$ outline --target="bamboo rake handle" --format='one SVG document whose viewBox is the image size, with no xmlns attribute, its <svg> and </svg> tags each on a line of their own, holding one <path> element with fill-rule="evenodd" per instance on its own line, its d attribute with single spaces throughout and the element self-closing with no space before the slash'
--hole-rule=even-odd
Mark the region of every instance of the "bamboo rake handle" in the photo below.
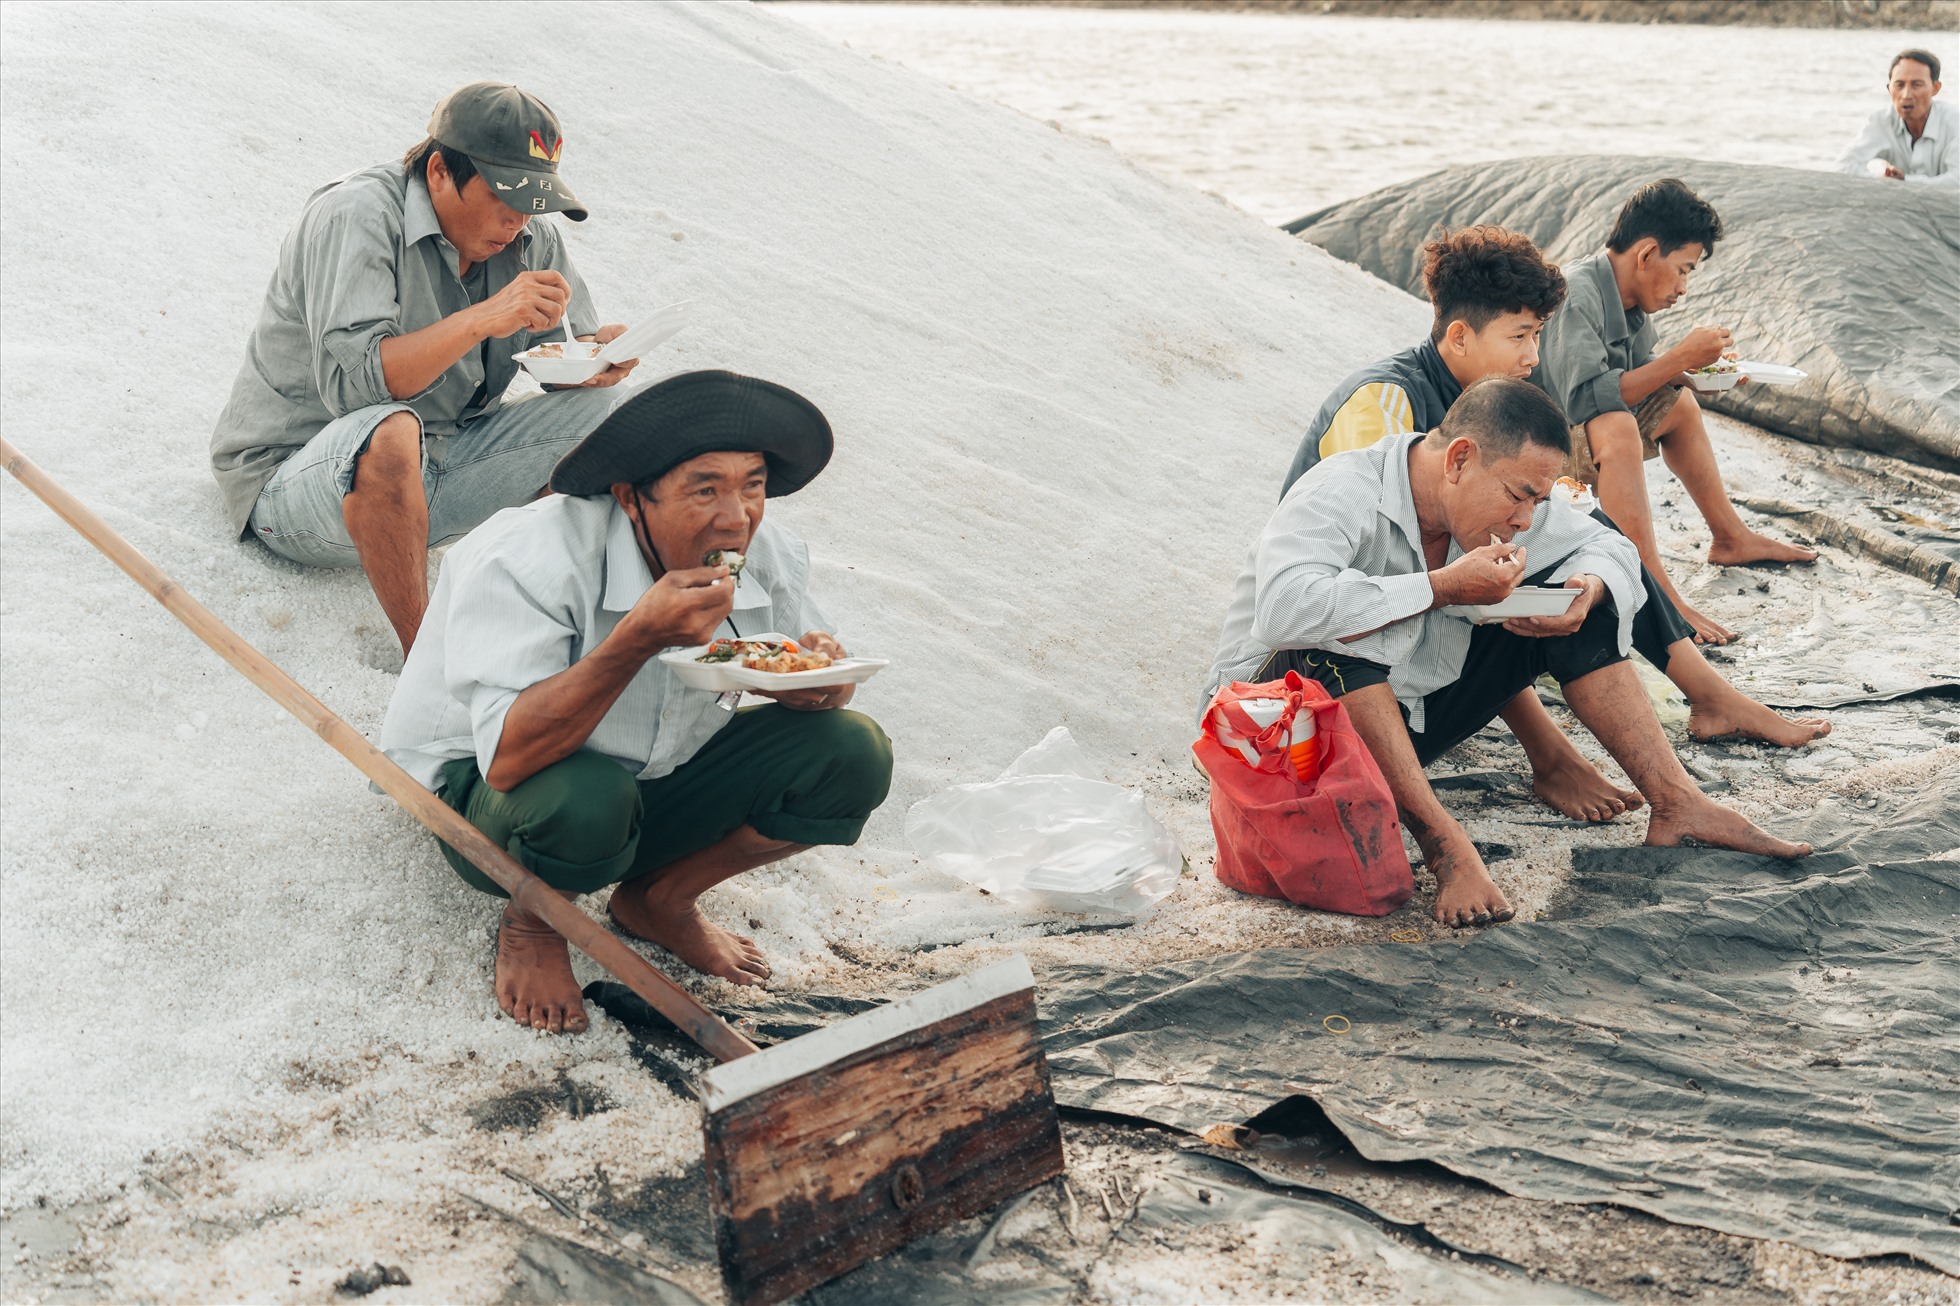
<svg viewBox="0 0 1960 1306">
<path fill-rule="evenodd" d="M 510 894 L 512 900 L 585 952 L 720 1061 L 730 1061 L 758 1050 L 756 1045 L 711 1012 L 607 930 L 549 888 L 216 617 L 79 500 L 56 483 L 8 442 L 0 437 L 0 461 L 10 473 L 136 581 L 214 651 L 356 766 L 425 826 L 458 851 Z"/>
</svg>

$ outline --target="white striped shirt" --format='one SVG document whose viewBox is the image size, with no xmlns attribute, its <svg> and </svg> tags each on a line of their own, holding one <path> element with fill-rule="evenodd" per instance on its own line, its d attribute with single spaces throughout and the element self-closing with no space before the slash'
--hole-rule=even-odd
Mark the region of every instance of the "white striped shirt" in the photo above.
<svg viewBox="0 0 1960 1306">
<path fill-rule="evenodd" d="M 1902 172 L 1906 181 L 1960 188 L 1960 113 L 1951 102 L 1937 99 L 1932 103 L 1924 131 L 1915 142 L 1896 110 L 1888 107 L 1871 112 L 1860 134 L 1839 160 L 1839 171 L 1856 175 L 1868 175 L 1868 163 L 1878 158 Z"/>
<path fill-rule="evenodd" d="M 654 581 L 626 514 L 609 495 L 589 498 L 555 495 L 498 513 L 451 549 L 382 726 L 379 747 L 424 784 L 439 790 L 441 768 L 448 760 L 473 755 L 486 774 L 495 756 L 506 715 L 521 691 L 565 670 L 605 639 Z M 642 779 L 658 779 L 690 759 L 730 718 L 713 693 L 686 688 L 662 663 L 649 658 L 583 745 L 611 758 Z M 734 611 L 717 633 L 723 637 L 776 631 L 797 637 L 829 626 L 808 595 L 808 548 L 789 531 L 766 520 L 755 531 L 734 595 Z"/>
<path fill-rule="evenodd" d="M 1269 520 L 1236 582 L 1200 712 L 1220 686 L 1255 675 L 1272 654 L 1281 649 L 1322 648 L 1390 667 L 1389 685 L 1408 712 L 1411 731 L 1425 729 L 1424 696 L 1458 680 L 1473 630 L 1468 620 L 1429 608 L 1433 600 L 1408 473 L 1408 450 L 1425 432 L 1387 436 L 1368 449 L 1339 453 L 1322 461 L 1296 480 Z M 1638 552 L 1632 542 L 1555 496 L 1537 509 L 1530 526 L 1511 542 L 1525 548 L 1534 576 L 1551 562 L 1549 584 L 1583 573 L 1600 576 L 1616 604 L 1621 652 L 1630 648 L 1632 616 L 1645 597 Z M 1452 540 L 1445 563 L 1462 555 L 1462 549 Z M 1374 633 L 1343 643 L 1341 637 L 1372 629 Z"/>
</svg>

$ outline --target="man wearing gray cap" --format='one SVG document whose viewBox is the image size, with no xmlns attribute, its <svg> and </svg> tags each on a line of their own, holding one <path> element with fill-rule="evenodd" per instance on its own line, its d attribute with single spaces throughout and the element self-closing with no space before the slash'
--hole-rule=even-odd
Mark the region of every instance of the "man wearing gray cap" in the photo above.
<svg viewBox="0 0 1960 1306">
<path fill-rule="evenodd" d="M 427 606 L 427 549 L 459 537 L 500 509 L 537 496 L 556 460 L 598 424 L 613 403 L 608 392 L 635 364 L 618 364 L 578 387 L 519 404 L 502 402 L 518 368 L 512 357 L 568 323 L 581 338 L 611 341 L 625 327 L 601 323 L 556 225 L 531 219 L 554 213 L 582 222 L 587 212 L 557 172 L 565 141 L 556 116 L 540 100 L 511 85 L 480 81 L 453 92 L 436 107 L 425 139 L 402 159 L 350 174 L 315 191 L 284 243 L 240 372 L 212 437 L 211 459 L 233 530 L 306 567 L 362 566 L 406 656 Z"/>
</svg>

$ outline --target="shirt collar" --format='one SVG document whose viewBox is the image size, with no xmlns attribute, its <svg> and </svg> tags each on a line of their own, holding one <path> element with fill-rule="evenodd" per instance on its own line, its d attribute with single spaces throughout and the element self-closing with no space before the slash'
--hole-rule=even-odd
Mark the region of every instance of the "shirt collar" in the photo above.
<svg viewBox="0 0 1960 1306">
<path fill-rule="evenodd" d="M 611 504 L 606 540 L 606 584 L 601 606 L 604 610 L 623 613 L 631 610 L 655 581 L 640 549 L 632 519 L 615 500 Z"/>
<path fill-rule="evenodd" d="M 1376 447 L 1384 451 L 1385 460 L 1377 509 L 1380 515 L 1387 518 L 1399 528 L 1420 558 L 1422 554 L 1420 534 L 1409 476 L 1407 455 L 1413 444 L 1427 436 L 1426 430 L 1380 440 Z"/>
<path fill-rule="evenodd" d="M 655 581 L 640 549 L 632 517 L 613 499 L 610 509 L 605 552 L 605 589 L 600 605 L 603 610 L 622 613 L 630 611 Z M 759 573 L 756 543 L 752 541 L 749 550 L 750 565 L 737 577 L 733 605 L 737 611 L 767 606 L 772 600 Z"/>
<path fill-rule="evenodd" d="M 1943 139 L 1941 102 L 1935 101 L 1929 114 L 1926 125 L 1920 136 L 1921 141 Z M 1895 110 L 1891 110 L 1889 116 L 1894 133 L 1909 145 L 1913 144 L 1910 132 L 1901 115 Z"/>
<path fill-rule="evenodd" d="M 1614 344 L 1628 340 L 1638 331 L 1646 316 L 1636 308 L 1631 314 L 1624 308 L 1610 258 L 1603 252 L 1594 257 L 1593 272 L 1600 286 L 1606 339 Z"/>
</svg>

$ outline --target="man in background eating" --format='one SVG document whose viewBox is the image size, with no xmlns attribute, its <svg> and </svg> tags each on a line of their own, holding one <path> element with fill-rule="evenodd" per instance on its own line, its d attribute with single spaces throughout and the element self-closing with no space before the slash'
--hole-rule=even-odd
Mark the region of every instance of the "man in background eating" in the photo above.
<svg viewBox="0 0 1960 1306">
<path fill-rule="evenodd" d="M 625 331 L 621 324 L 601 324 L 556 226 L 531 219 L 554 212 L 582 222 L 587 211 L 556 174 L 564 142 L 556 116 L 543 102 L 512 85 L 482 81 L 460 88 L 435 107 L 426 138 L 402 159 L 356 172 L 315 191 L 284 243 L 242 366 L 211 440 L 211 457 L 232 529 L 309 568 L 362 566 L 406 657 L 427 608 L 427 550 L 463 535 L 497 511 L 539 494 L 554 463 L 603 419 L 632 362 L 616 365 L 569 392 L 508 406 L 502 400 L 518 369 L 511 356 L 566 325 L 604 343 Z"/>
</svg>

